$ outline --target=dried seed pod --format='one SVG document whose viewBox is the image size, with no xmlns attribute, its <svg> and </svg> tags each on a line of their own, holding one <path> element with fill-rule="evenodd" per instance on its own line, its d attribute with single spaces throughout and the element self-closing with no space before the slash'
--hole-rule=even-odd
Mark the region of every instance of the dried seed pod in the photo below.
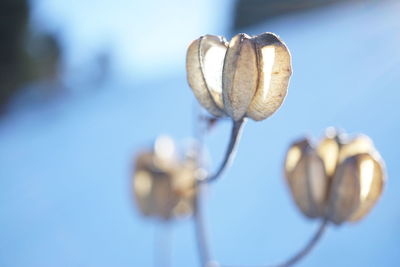
<svg viewBox="0 0 400 267">
<path fill-rule="evenodd" d="M 229 44 L 225 41 L 224 37 L 207 35 L 192 42 L 188 49 L 186 63 L 188 82 L 200 104 L 215 116 L 230 116 L 234 121 L 238 121 L 247 116 L 255 120 L 262 120 L 273 114 L 281 105 L 286 95 L 291 71 L 291 57 L 286 45 L 275 35 L 271 33 L 264 33 L 255 37 L 251 37 L 245 34 L 239 34 L 233 37 Z"/>
<path fill-rule="evenodd" d="M 155 216 L 167 220 L 182 215 L 189 215 L 193 212 L 195 199 L 196 189 L 195 175 L 197 168 L 196 164 L 194 160 L 179 160 L 174 153 L 174 145 L 172 141 L 164 137 L 157 140 L 154 150 L 140 153 L 136 159 L 133 181 L 133 189 L 136 201 L 141 212 L 146 216 Z"/>
<path fill-rule="evenodd" d="M 348 218 L 356 211 L 360 204 L 360 200 L 359 195 L 360 195 L 359 174 L 356 156 L 354 156 L 347 159 L 341 164 L 338 167 L 334 176 L 332 184 L 330 188 L 329 195 L 329 203 L 327 206 L 327 216 L 329 220 L 337 224 L 344 222 Z"/>
<path fill-rule="evenodd" d="M 238 34 L 232 38 L 225 56 L 225 60 L 222 75 L 222 86 L 223 100 L 226 113 L 232 118 L 237 121 L 244 117 L 257 89 L 258 75 L 258 68 L 256 52 L 254 41 L 247 34 Z"/>
<path fill-rule="evenodd" d="M 346 221 L 356 221 L 361 219 L 367 214 L 378 199 L 382 191 L 384 182 L 384 165 L 377 154 L 361 153 L 347 158 L 339 165 L 331 186 L 327 211 L 327 215 L 328 219 L 336 224 L 340 224 Z"/>
<path fill-rule="evenodd" d="M 374 147 L 372 142 L 367 136 L 361 135 L 351 139 L 344 135 L 340 135 L 329 128 L 325 137 L 315 149 L 306 138 L 292 145 L 287 153 L 285 165 L 285 175 L 292 193 L 294 200 L 304 214 L 309 217 L 323 217 L 336 224 L 340 224 L 346 221 L 355 221 L 360 219 L 368 213 L 379 197 L 382 191 L 385 179 L 384 163 Z"/>
<path fill-rule="evenodd" d="M 222 71 L 226 52 L 228 44 L 226 42 L 224 38 L 219 36 L 205 35 L 196 40 L 194 40 L 188 49 L 186 58 L 187 78 L 188 82 L 200 104 L 212 114 L 217 117 L 224 116 L 224 109 L 222 99 Z"/>
<path fill-rule="evenodd" d="M 247 116 L 257 121 L 262 120 L 270 116 L 280 107 L 284 100 L 287 93 L 290 77 L 292 73 L 290 52 L 282 40 L 274 34 L 270 33 L 263 33 L 253 38 L 256 47 L 259 75 L 258 86 L 254 97 L 247 111 Z"/>
<path fill-rule="evenodd" d="M 324 216 L 325 210 L 325 200 L 328 180 L 325 173 L 325 169 L 322 161 L 311 146 L 307 138 L 293 144 L 287 153 L 285 165 L 285 175 L 294 199 L 302 212 L 308 217 L 312 218 Z"/>
</svg>

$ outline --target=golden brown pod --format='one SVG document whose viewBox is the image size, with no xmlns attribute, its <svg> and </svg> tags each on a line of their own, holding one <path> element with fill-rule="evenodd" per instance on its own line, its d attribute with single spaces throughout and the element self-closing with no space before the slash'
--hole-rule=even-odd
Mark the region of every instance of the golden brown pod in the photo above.
<svg viewBox="0 0 400 267">
<path fill-rule="evenodd" d="M 233 37 L 229 44 L 221 36 L 206 35 L 192 42 L 188 49 L 186 63 L 188 82 L 200 104 L 215 116 L 229 116 L 235 121 L 239 121 L 245 117 L 249 117 L 255 120 L 262 120 L 273 114 L 281 105 L 286 95 L 291 73 L 291 59 L 289 51 L 284 43 L 273 33 L 264 33 L 255 37 L 251 37 L 245 34 L 239 34 Z"/>
<path fill-rule="evenodd" d="M 336 224 L 340 224 L 346 221 L 357 221 L 364 217 L 371 209 L 381 195 L 384 183 L 384 164 L 376 154 L 362 153 L 350 157 L 345 160 L 339 165 L 331 186 L 327 211 L 327 218 Z"/>
<path fill-rule="evenodd" d="M 253 38 L 256 47 L 259 75 L 258 86 L 254 97 L 247 111 L 247 116 L 257 121 L 262 120 L 272 115 L 282 104 L 286 96 L 290 78 L 292 73 L 291 62 L 291 56 L 289 51 L 284 42 L 277 36 L 271 33 L 263 33 Z"/>
<path fill-rule="evenodd" d="M 325 174 L 325 169 L 322 161 L 315 152 L 306 138 L 293 144 L 287 153 L 285 165 L 285 175 L 294 200 L 302 212 L 308 217 L 312 218 L 324 216 L 325 210 L 325 202 L 328 179 Z"/>
<path fill-rule="evenodd" d="M 248 108 L 257 89 L 258 77 L 258 65 L 256 51 L 254 42 L 251 37 L 245 34 L 238 34 L 231 39 L 225 58 L 222 75 L 222 86 L 223 100 L 226 112 L 233 120 L 237 121 L 244 117 Z"/>
<path fill-rule="evenodd" d="M 195 95 L 200 104 L 214 116 L 224 116 L 224 109 L 222 99 L 222 71 L 226 52 L 228 44 L 226 42 L 224 38 L 219 36 L 205 35 L 196 40 L 194 40 L 188 49 L 186 58 L 187 80 Z"/>
<path fill-rule="evenodd" d="M 133 180 L 133 189 L 136 202 L 142 214 L 148 216 L 158 217 L 166 220 L 183 215 L 189 215 L 193 213 L 195 200 L 196 188 L 195 175 L 197 168 L 194 160 L 179 160 L 173 152 L 174 146 L 171 140 L 165 138 L 157 139 L 155 149 L 151 151 L 146 151 L 139 154 L 136 159 Z"/>
<path fill-rule="evenodd" d="M 336 224 L 340 224 L 346 221 L 355 221 L 364 217 L 371 209 L 381 194 L 385 179 L 384 164 L 379 154 L 374 147 L 372 141 L 365 134 L 350 138 L 331 129 L 328 129 L 325 136 L 315 148 L 305 139 L 292 145 L 288 151 L 285 163 L 285 176 L 296 204 L 305 215 L 312 218 L 316 217 L 325 218 Z"/>
</svg>

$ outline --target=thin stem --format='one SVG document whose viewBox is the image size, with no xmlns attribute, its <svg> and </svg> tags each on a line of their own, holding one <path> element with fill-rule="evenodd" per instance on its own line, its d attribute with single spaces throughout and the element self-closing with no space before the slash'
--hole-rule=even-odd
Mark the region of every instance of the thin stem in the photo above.
<svg viewBox="0 0 400 267">
<path fill-rule="evenodd" d="M 202 207 L 202 190 L 203 185 L 199 184 L 198 187 L 198 191 L 196 200 L 196 204 L 194 216 L 195 232 L 197 240 L 197 243 L 200 261 L 201 262 L 201 266 L 207 266 L 208 262 L 209 264 L 211 260 L 211 255 L 209 246 L 208 241 L 208 236 L 205 225 Z"/>
<path fill-rule="evenodd" d="M 323 219 L 323 220 L 317 231 L 314 235 L 304 247 L 297 253 L 289 259 L 283 263 L 276 265 L 270 266 L 273 267 L 287 267 L 292 266 L 301 260 L 309 254 L 321 238 L 326 229 L 328 224 L 328 220 L 327 219 Z"/>
<path fill-rule="evenodd" d="M 327 219 L 323 219 L 315 234 L 313 236 L 307 243 L 303 248 L 290 258 L 284 262 L 279 264 L 273 265 L 221 265 L 224 267 L 289 267 L 294 265 L 297 263 L 309 254 L 321 238 L 327 227 L 328 223 Z"/>
<path fill-rule="evenodd" d="M 233 122 L 230 139 L 225 155 L 223 160 L 217 169 L 214 174 L 210 175 L 203 179 L 199 180 L 200 183 L 208 183 L 216 180 L 225 170 L 230 164 L 234 157 L 235 156 L 236 148 L 240 140 L 242 130 L 245 122 L 245 118 L 241 119 L 241 120 Z"/>
</svg>

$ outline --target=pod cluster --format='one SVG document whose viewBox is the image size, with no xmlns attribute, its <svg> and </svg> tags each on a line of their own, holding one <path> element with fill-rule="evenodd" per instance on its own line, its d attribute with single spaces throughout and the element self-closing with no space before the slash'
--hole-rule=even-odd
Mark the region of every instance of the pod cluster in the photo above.
<svg viewBox="0 0 400 267">
<path fill-rule="evenodd" d="M 305 138 L 292 144 L 287 153 L 285 163 L 285 176 L 296 204 L 305 216 L 312 218 L 324 218 L 338 225 L 347 221 L 357 221 L 364 217 L 372 208 L 380 196 L 385 182 L 385 170 L 384 163 L 369 137 L 361 135 L 352 138 L 343 134 L 339 134 L 332 129 L 328 129 L 326 134 L 319 144 L 315 145 Z"/>
<path fill-rule="evenodd" d="M 230 116 L 235 122 L 247 117 L 257 121 L 265 119 L 274 113 L 281 105 L 286 95 L 290 77 L 292 72 L 291 65 L 291 57 L 288 49 L 278 36 L 272 33 L 264 33 L 253 37 L 242 33 L 235 35 L 229 43 L 222 36 L 206 35 L 192 42 L 188 49 L 186 63 L 188 82 L 200 104 L 212 114 L 217 117 Z"/>
<path fill-rule="evenodd" d="M 166 220 L 176 217 L 193 214 L 196 198 L 196 179 L 195 175 L 198 168 L 195 160 L 189 158 L 181 159 L 177 156 L 175 146 L 172 140 L 166 137 L 160 137 L 157 140 L 153 149 L 149 151 L 144 151 L 138 154 L 135 163 L 135 169 L 133 177 L 133 189 L 135 198 L 140 211 L 143 215 L 148 216 L 157 217 Z"/>
</svg>

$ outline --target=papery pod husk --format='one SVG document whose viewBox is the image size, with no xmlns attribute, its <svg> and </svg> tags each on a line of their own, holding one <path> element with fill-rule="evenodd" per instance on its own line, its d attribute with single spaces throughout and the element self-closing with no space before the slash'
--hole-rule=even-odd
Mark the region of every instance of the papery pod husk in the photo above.
<svg viewBox="0 0 400 267">
<path fill-rule="evenodd" d="M 329 198 L 327 210 L 327 218 L 334 223 L 339 225 L 344 222 L 357 210 L 360 205 L 360 197 L 359 199 L 360 192 L 359 173 L 357 165 L 357 160 L 356 156 L 352 156 L 354 157 L 347 158 L 343 163 L 339 165 L 333 179 L 330 189 L 329 194 Z"/>
<path fill-rule="evenodd" d="M 368 136 L 364 135 L 358 135 L 348 140 L 343 140 L 344 138 L 341 139 L 342 143 L 339 155 L 338 161 L 339 163 L 343 161 L 347 158 L 358 154 L 367 153 L 374 153 L 375 150 L 374 145 L 372 141 Z"/>
<path fill-rule="evenodd" d="M 364 193 L 361 189 L 361 204 L 358 210 L 353 214 L 349 220 L 354 222 L 361 219 L 369 213 L 372 208 L 376 203 L 381 195 L 384 187 L 386 176 L 385 165 L 380 155 L 376 151 L 369 154 L 365 154 L 360 157 L 362 157 L 361 161 L 366 161 L 368 160 L 372 162 L 371 165 L 373 165 L 373 178 L 371 183 L 370 183 L 369 190 Z M 366 180 L 361 181 L 361 188 L 366 187 L 370 182 Z"/>
<path fill-rule="evenodd" d="M 338 137 L 335 132 L 331 132 L 326 134 L 325 138 L 320 141 L 316 149 L 317 153 L 322 160 L 324 164 L 326 175 L 330 178 L 334 175 L 338 162 L 339 155 L 341 147 L 341 145 Z"/>
<path fill-rule="evenodd" d="M 286 95 L 290 77 L 292 72 L 291 67 L 291 56 L 285 44 L 275 34 L 267 33 L 252 37 L 242 33 L 233 37 L 229 45 L 223 37 L 218 36 L 206 35 L 192 42 L 188 49 L 186 63 L 188 82 L 200 104 L 213 115 L 219 117 L 227 115 L 237 122 L 246 116 L 258 121 L 262 120 L 273 114 L 281 105 Z"/>
<path fill-rule="evenodd" d="M 195 179 L 194 175 L 195 171 L 194 167 L 185 164 L 181 165 L 171 160 L 169 167 L 161 169 L 154 164 L 156 158 L 152 152 L 142 154 L 137 158 L 133 180 L 133 187 L 135 198 L 139 208 L 143 215 L 157 217 L 166 220 L 183 215 L 189 215 L 193 212 L 195 195 Z"/>
<path fill-rule="evenodd" d="M 201 41 L 200 52 L 202 70 L 207 87 L 212 99 L 219 109 L 223 111 L 224 109 L 223 101 L 222 96 L 222 76 L 223 68 L 226 52 L 227 52 L 228 44 L 224 37 L 218 36 L 209 35 L 205 35 Z"/>
<path fill-rule="evenodd" d="M 284 42 L 276 35 L 272 33 L 264 33 L 252 38 L 255 45 L 258 69 L 258 83 L 256 92 L 247 111 L 247 116 L 257 121 L 263 120 L 271 115 L 280 107 L 284 100 L 287 93 L 290 77 L 292 73 L 291 60 L 290 52 Z"/>
<path fill-rule="evenodd" d="M 305 216 L 312 218 L 321 217 L 325 216 L 325 211 L 326 197 L 328 185 L 328 179 L 325 174 L 325 169 L 322 161 L 310 144 L 308 140 L 304 139 L 292 145 L 287 153 L 285 164 L 285 176 L 289 185 L 292 195 L 297 205 Z"/>
<path fill-rule="evenodd" d="M 222 71 L 227 48 L 227 44 L 224 38 L 219 36 L 205 35 L 192 42 L 188 49 L 186 59 L 187 79 L 190 86 L 200 104 L 212 114 L 217 117 L 225 116 L 222 95 Z"/>
<path fill-rule="evenodd" d="M 362 153 L 347 158 L 339 165 L 332 182 L 330 190 L 327 211 L 327 218 L 331 221 L 338 225 L 346 221 L 355 221 L 364 217 L 376 202 L 381 194 L 384 182 L 384 170 L 383 163 L 370 153 Z"/>
<path fill-rule="evenodd" d="M 342 134 L 340 136 L 334 129 L 330 128 L 327 131 L 325 138 L 321 140 L 317 147 L 317 152 L 320 157 L 323 160 L 328 177 L 332 177 L 336 170 L 338 165 L 346 159 L 357 154 L 365 153 L 369 153 L 375 150 L 372 140 L 368 136 L 364 135 L 359 135 L 355 137 L 350 138 Z"/>
<path fill-rule="evenodd" d="M 341 212 L 336 212 L 332 211 L 332 202 L 330 205 L 328 213 L 331 220 L 336 223 L 339 224 L 346 220 L 357 206 L 360 205 L 356 197 L 352 198 L 352 193 L 357 191 L 355 183 L 350 177 L 353 175 L 350 163 L 346 163 L 347 168 L 345 171 L 340 165 L 346 160 L 358 154 L 365 153 L 369 153 L 375 150 L 372 142 L 370 138 L 364 135 L 360 135 L 350 138 L 342 134 L 338 134 L 335 129 L 329 128 L 326 133 L 326 137 L 321 141 L 317 147 L 317 152 L 323 161 L 325 168 L 327 177 L 331 180 L 332 185 L 330 186 L 331 190 L 329 193 L 330 198 L 335 195 L 333 187 L 340 181 L 349 185 L 341 187 L 343 198 L 338 198 L 337 203 L 339 205 L 344 205 L 344 207 L 339 209 Z M 342 180 L 344 177 L 337 178 L 346 174 L 347 180 Z M 353 169 L 353 173 L 358 172 Z"/>
<path fill-rule="evenodd" d="M 258 66 L 255 45 L 250 36 L 243 34 L 235 35 L 230 42 L 225 58 L 222 75 L 222 85 L 223 101 L 226 113 L 236 122 L 244 117 L 256 91 L 258 82 Z"/>
</svg>

